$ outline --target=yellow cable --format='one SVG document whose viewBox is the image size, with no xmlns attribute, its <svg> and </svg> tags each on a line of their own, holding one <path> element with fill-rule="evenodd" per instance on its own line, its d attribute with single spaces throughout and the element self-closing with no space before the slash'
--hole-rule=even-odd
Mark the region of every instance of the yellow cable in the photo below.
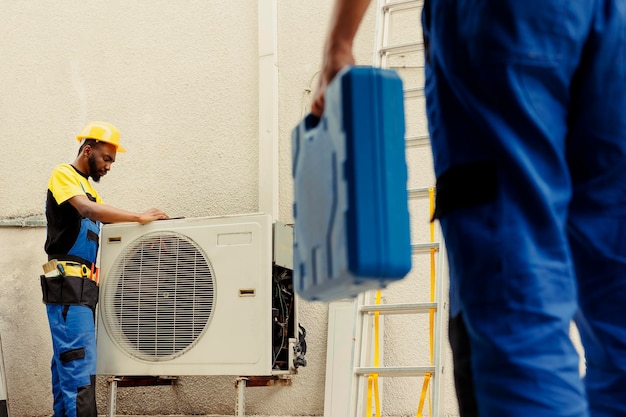
<svg viewBox="0 0 626 417">
<path fill-rule="evenodd" d="M 371 412 L 372 402 L 372 394 L 374 379 L 374 375 L 372 374 L 368 376 L 368 390 L 366 407 L 365 412 L 365 417 L 369 416 Z"/>
<path fill-rule="evenodd" d="M 379 348 L 379 320 L 380 312 L 375 310 L 374 317 L 374 329 L 375 335 L 374 333 L 375 338 L 374 355 L 374 367 L 379 367 L 379 357 L 380 353 Z M 376 305 L 380 305 L 381 301 L 382 291 L 377 289 L 375 301 Z"/>
<path fill-rule="evenodd" d="M 417 417 L 421 417 L 422 416 L 425 398 L 428 391 L 429 381 L 430 381 L 431 373 L 426 373 L 424 379 L 424 385 L 420 398 L 418 408 Z M 432 416 L 432 410 L 430 410 L 431 412 L 430 416 Z"/>
<path fill-rule="evenodd" d="M 368 375 L 368 390 L 366 412 L 365 417 L 369 417 L 372 407 L 372 398 L 374 401 L 376 412 L 376 417 L 380 417 L 380 401 L 378 385 L 378 373 Z M 380 333 L 379 328 L 379 322 L 380 312 L 375 310 L 374 315 L 374 356 L 373 360 L 375 369 L 379 367 L 379 359 L 380 355 L 379 342 Z M 376 305 L 381 304 L 382 291 L 377 289 L 376 296 Z"/>
<path fill-rule="evenodd" d="M 434 335 L 434 317 L 435 309 L 432 307 L 429 311 L 429 327 L 430 349 L 430 364 L 433 365 L 434 347 L 433 343 Z M 435 249 L 431 248 L 430 252 L 431 276 L 431 285 L 430 289 L 431 293 L 430 298 L 430 303 L 435 301 L 434 295 L 435 289 L 435 279 L 436 281 L 435 270 L 436 267 L 435 262 Z"/>
<path fill-rule="evenodd" d="M 379 394 L 378 378 L 378 374 L 375 374 L 374 379 L 374 385 L 375 399 L 376 399 L 375 403 L 375 407 L 376 417 L 380 417 L 381 415 L 380 399 Z"/>
</svg>

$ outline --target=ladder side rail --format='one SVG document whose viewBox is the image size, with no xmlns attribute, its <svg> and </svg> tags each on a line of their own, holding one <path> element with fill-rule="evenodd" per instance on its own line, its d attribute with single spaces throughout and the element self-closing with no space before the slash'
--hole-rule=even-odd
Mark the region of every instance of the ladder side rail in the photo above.
<svg viewBox="0 0 626 417">
<path fill-rule="evenodd" d="M 373 352 L 372 343 L 378 343 L 373 337 L 373 315 L 365 314 L 360 310 L 360 306 L 372 303 L 374 297 L 375 291 L 368 291 L 363 294 L 359 294 L 356 299 L 355 312 L 356 312 L 355 337 L 355 343 L 353 363 L 353 373 L 352 393 L 350 405 L 350 417 L 363 417 L 365 411 L 371 415 L 371 410 L 365 410 L 366 405 L 361 399 L 366 398 L 368 391 L 368 375 L 364 375 L 354 372 L 355 369 L 363 367 L 364 361 L 373 362 L 373 357 L 368 357 L 368 352 Z M 379 51 L 383 48 L 388 38 L 388 32 L 389 14 L 384 12 L 383 9 L 388 0 L 377 0 L 375 35 L 375 41 L 373 55 L 373 66 L 384 68 L 386 67 L 386 59 L 383 59 Z M 379 397 L 374 399 L 375 401 L 380 400 L 382 405 L 382 394 L 383 389 L 380 385 L 378 388 Z M 382 361 L 382 354 L 383 350 L 381 345 L 380 353 Z M 380 14 L 383 10 L 382 19 Z"/>
<path fill-rule="evenodd" d="M 387 14 L 382 10 L 387 0 L 377 0 L 377 7 L 376 12 L 377 16 L 375 28 L 374 49 L 372 62 L 374 67 L 375 66 L 384 68 L 382 58 L 379 51 L 384 47 L 385 42 L 387 38 L 387 26 L 388 20 Z M 383 15 L 379 16 L 382 11 Z"/>
<path fill-rule="evenodd" d="M 442 397 L 442 385 L 444 373 L 443 346 L 444 348 L 444 328 L 446 324 L 448 310 L 446 301 L 444 301 L 447 294 L 447 281 L 443 279 L 448 275 L 447 253 L 445 249 L 445 243 L 443 240 L 441 228 L 438 222 L 436 228 L 441 244 L 437 258 L 436 299 L 439 307 L 435 313 L 434 348 L 434 358 L 433 363 L 435 368 L 434 377 L 431 388 L 433 411 L 434 416 L 438 416 L 442 414 L 441 405 L 443 404 Z"/>
<path fill-rule="evenodd" d="M 368 359 L 369 342 L 371 338 L 370 323 L 359 310 L 360 305 L 368 304 L 371 297 L 370 291 L 357 295 L 355 302 L 355 318 L 352 366 L 353 370 L 352 375 L 350 406 L 349 417 L 362 417 L 364 412 L 365 407 L 363 403 L 360 399 L 364 398 L 367 391 L 367 380 L 360 374 L 354 372 L 354 369 L 363 366 L 363 361 Z"/>
<path fill-rule="evenodd" d="M 375 373 L 380 377 L 413 377 L 431 374 L 430 399 L 434 417 L 440 414 L 443 361 L 441 356 L 443 331 L 446 307 L 442 301 L 444 292 L 445 250 L 442 243 L 436 241 L 425 243 L 411 243 L 412 255 L 430 252 L 433 248 L 438 253 L 436 262 L 434 302 L 422 303 L 389 304 L 376 306 L 372 302 L 374 291 L 369 291 L 358 296 L 355 302 L 355 317 L 352 382 L 350 400 L 350 417 L 371 417 L 373 410 L 366 410 L 365 399 L 368 393 L 368 376 Z M 374 324 L 374 317 L 377 311 L 380 320 L 386 314 L 419 314 L 431 311 L 434 316 L 432 333 L 433 352 L 430 364 L 426 366 L 395 366 L 385 367 L 382 354 L 384 341 L 382 325 L 379 325 L 380 333 L 379 367 L 368 366 L 373 362 Z M 388 45 L 391 35 L 392 13 L 422 8 L 424 0 L 377 0 L 375 39 L 373 65 L 383 68 L 388 68 L 390 58 L 396 55 L 423 51 L 423 40 L 403 44 Z M 406 148 L 429 145 L 430 139 L 428 135 L 405 137 Z M 404 88 L 404 100 L 425 96 L 423 87 Z M 428 188 L 408 189 L 410 199 L 425 197 L 428 193 Z M 379 395 L 383 391 L 380 386 Z"/>
</svg>

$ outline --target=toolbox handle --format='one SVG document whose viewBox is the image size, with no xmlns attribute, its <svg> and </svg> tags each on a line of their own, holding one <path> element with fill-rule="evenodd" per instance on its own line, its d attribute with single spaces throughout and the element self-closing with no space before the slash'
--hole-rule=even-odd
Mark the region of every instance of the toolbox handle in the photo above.
<svg viewBox="0 0 626 417">
<path fill-rule="evenodd" d="M 321 119 L 321 118 L 311 113 L 309 113 L 305 118 L 303 123 L 305 132 L 307 132 L 317 127 Z"/>
</svg>

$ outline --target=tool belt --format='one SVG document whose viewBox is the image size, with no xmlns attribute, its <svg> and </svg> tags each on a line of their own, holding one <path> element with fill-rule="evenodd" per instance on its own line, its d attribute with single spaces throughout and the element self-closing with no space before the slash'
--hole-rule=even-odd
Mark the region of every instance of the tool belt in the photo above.
<svg viewBox="0 0 626 417">
<path fill-rule="evenodd" d="M 58 273 L 54 274 L 47 273 L 40 276 L 44 304 L 77 305 L 84 305 L 94 310 L 98 301 L 99 289 L 96 279 L 97 274 L 93 273 L 86 265 L 70 261 L 57 261 L 57 269 Z"/>
</svg>

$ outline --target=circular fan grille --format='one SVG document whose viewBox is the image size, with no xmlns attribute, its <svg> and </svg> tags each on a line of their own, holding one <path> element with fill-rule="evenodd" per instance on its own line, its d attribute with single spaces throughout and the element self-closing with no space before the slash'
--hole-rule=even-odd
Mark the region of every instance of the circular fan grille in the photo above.
<svg viewBox="0 0 626 417">
<path fill-rule="evenodd" d="M 167 232 L 147 234 L 131 243 L 118 257 L 107 279 L 103 302 L 105 306 L 104 321 L 115 342 L 129 354 L 140 359 L 151 361 L 169 360 L 182 354 L 193 346 L 209 323 L 213 311 L 215 295 L 214 273 L 202 250 L 190 238 L 177 233 Z"/>
</svg>

